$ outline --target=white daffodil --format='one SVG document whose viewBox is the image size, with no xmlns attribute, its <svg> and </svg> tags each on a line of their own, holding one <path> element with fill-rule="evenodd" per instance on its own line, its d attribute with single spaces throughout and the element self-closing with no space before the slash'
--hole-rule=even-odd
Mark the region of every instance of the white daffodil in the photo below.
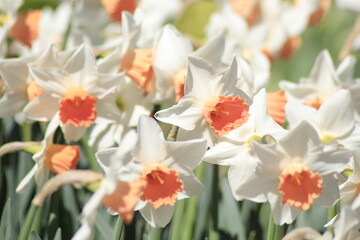
<svg viewBox="0 0 360 240">
<path fill-rule="evenodd" d="M 273 138 L 277 140 L 286 134 L 287 131 L 280 126 L 267 114 L 266 97 L 266 93 L 263 88 L 253 99 L 253 103 L 249 109 L 249 120 L 240 127 L 231 131 L 220 139 L 220 142 L 207 151 L 203 160 L 215 164 L 230 166 L 228 173 L 228 178 L 233 195 L 236 200 L 242 200 L 244 195 L 242 194 L 248 190 L 243 188 L 242 187 L 242 183 L 254 173 L 259 164 L 259 161 L 254 152 L 252 145 L 252 141 L 262 142 L 264 140 L 268 137 Z M 266 202 L 266 196 L 257 196 L 251 197 L 247 196 L 248 199 L 259 202 Z"/>
<path fill-rule="evenodd" d="M 360 132 L 360 126 L 355 120 L 355 112 L 352 103 L 350 91 L 344 90 L 339 90 L 328 98 L 320 107 L 319 110 L 313 108 L 291 100 L 286 104 L 286 114 L 290 127 L 296 126 L 301 121 L 306 120 L 315 128 L 320 137 L 323 144 L 334 145 L 337 147 L 341 146 L 350 149 L 356 149 L 360 148 L 360 140 L 359 136 Z"/>
<path fill-rule="evenodd" d="M 185 94 L 183 98 L 181 98 L 177 104 L 168 109 L 162 110 L 156 113 L 155 116 L 160 121 L 174 125 L 179 126 L 178 139 L 183 140 L 189 139 L 206 138 L 208 142 L 208 146 L 213 146 L 220 136 L 227 134 L 230 131 L 244 124 L 248 118 L 249 105 L 251 105 L 251 101 L 247 95 L 241 90 L 235 87 L 237 80 L 237 62 L 235 58 L 229 68 L 217 74 L 214 68 L 203 59 L 195 57 L 188 57 L 188 62 L 187 77 L 184 90 Z"/>
<path fill-rule="evenodd" d="M 101 165 L 105 170 L 105 172 L 110 170 L 110 159 L 114 158 L 121 162 L 122 167 L 117 172 L 117 176 L 119 180 L 129 182 L 137 181 L 142 179 L 146 181 L 146 185 L 140 199 L 138 206 L 136 207 L 152 227 L 163 227 L 168 224 L 172 216 L 175 206 L 176 200 L 180 200 L 197 194 L 203 187 L 191 171 L 198 165 L 206 150 L 206 143 L 205 139 L 182 142 L 176 142 L 164 141 L 163 133 L 155 120 L 143 115 L 139 120 L 138 129 L 138 137 L 135 145 L 130 143 L 126 145 L 126 148 L 117 148 L 101 150 L 97 155 Z"/>
<path fill-rule="evenodd" d="M 254 152 L 260 163 L 258 168 L 247 180 L 242 183 L 243 197 L 247 197 L 257 200 L 266 197 L 270 204 L 275 223 L 281 225 L 285 223 L 289 224 L 303 211 L 309 209 L 311 205 L 331 206 L 339 197 L 339 190 L 337 181 L 333 175 L 342 171 L 345 167 L 352 152 L 346 149 L 325 151 L 316 132 L 308 122 L 301 122 L 285 136 L 280 139 L 277 143 L 269 144 L 259 144 L 253 140 L 253 146 Z"/>
<path fill-rule="evenodd" d="M 350 59 L 345 61 L 344 65 L 340 65 L 338 70 L 335 70 L 335 68 L 329 53 L 329 52 L 325 50 L 320 53 L 316 59 L 315 63 L 308 78 L 301 78 L 299 83 L 293 83 L 285 81 L 280 81 L 280 88 L 284 90 L 288 99 L 294 100 L 317 109 L 320 107 L 323 102 L 339 89 L 346 89 L 350 87 L 349 84 L 348 75 L 353 67 L 351 63 Z"/>
<path fill-rule="evenodd" d="M 80 139 L 87 127 L 91 126 L 95 121 L 97 117 L 101 117 L 110 121 L 115 121 L 119 115 L 119 111 L 114 101 L 109 101 L 109 99 L 114 99 L 115 88 L 118 82 L 122 79 L 122 74 L 115 75 L 98 73 L 95 58 L 88 46 L 82 45 L 76 51 L 71 54 L 63 64 L 57 58 L 56 54 L 51 47 L 44 55 L 48 56 L 48 61 L 52 63 L 54 67 L 31 67 L 30 70 L 31 75 L 37 84 L 43 89 L 43 93 L 27 105 L 24 110 L 28 117 L 35 120 L 46 121 L 51 119 L 60 125 L 65 137 L 66 141 L 76 141 Z"/>
<path fill-rule="evenodd" d="M 226 66 L 221 61 L 222 53 L 223 55 L 225 41 L 222 34 L 218 35 L 203 46 L 194 51 L 190 40 L 177 31 L 175 27 L 171 25 L 166 25 L 158 35 L 155 41 L 153 56 L 153 67 L 156 78 L 155 87 L 155 101 L 163 102 L 171 100 L 172 104 L 174 101 L 174 96 L 176 96 L 176 102 L 184 95 L 184 87 L 186 75 L 187 56 L 193 56 L 202 57 L 211 64 L 214 68 L 223 70 Z"/>
<path fill-rule="evenodd" d="M 134 14 L 135 19 L 139 22 L 141 22 L 142 35 L 139 41 L 139 45 L 147 45 L 152 44 L 157 34 L 166 22 L 173 22 L 178 16 L 183 8 L 184 3 L 180 0 L 138 0 L 138 6 Z"/>
<path fill-rule="evenodd" d="M 334 223 L 334 236 L 328 231 L 320 238 L 317 240 L 360 240 L 360 234 L 359 230 L 360 224 L 360 197 L 357 197 L 351 205 L 347 205 L 342 207 L 340 212 Z"/>
<path fill-rule="evenodd" d="M 133 220 L 135 204 L 137 204 L 146 184 L 145 179 L 140 179 L 133 182 L 124 182 L 119 179 L 118 172 L 122 166 L 122 163 L 120 159 L 114 157 L 114 153 L 118 150 L 113 148 L 111 149 L 106 149 L 96 153 L 96 156 L 105 173 L 105 176 L 102 180 L 100 186 L 85 205 L 81 214 L 81 221 L 82 225 L 75 234 L 72 239 L 77 240 L 90 239 L 96 215 L 96 211 L 100 204 L 108 207 L 110 211 L 121 216 L 128 225 Z M 124 150 L 135 144 L 137 136 L 134 130 L 127 133 L 124 140 L 118 149 Z"/>
<path fill-rule="evenodd" d="M 57 121 L 51 121 L 48 126 L 45 135 L 44 139 L 41 144 L 41 150 L 32 156 L 35 162 L 34 167 L 30 171 L 19 184 L 16 190 L 17 192 L 21 192 L 28 184 L 33 176 L 39 190 L 43 186 L 50 176 L 50 172 L 57 174 L 73 169 L 75 169 L 77 164 L 80 157 L 80 148 L 77 146 L 58 144 L 53 144 L 53 138 L 58 125 Z"/>
<path fill-rule="evenodd" d="M 22 111 L 26 104 L 33 99 L 42 92 L 42 89 L 31 79 L 27 65 L 30 61 L 30 59 L 21 58 L 19 59 L 8 59 L 0 61 L 0 71 L 1 77 L 4 82 L 5 88 L 5 92 L 2 96 L 0 100 L 0 117 L 4 117 L 13 116 L 18 113 Z"/>
</svg>

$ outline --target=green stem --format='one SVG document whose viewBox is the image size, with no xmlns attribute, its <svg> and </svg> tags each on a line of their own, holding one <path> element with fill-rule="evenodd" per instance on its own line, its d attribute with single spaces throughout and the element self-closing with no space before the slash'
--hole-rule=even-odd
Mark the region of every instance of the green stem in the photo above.
<svg viewBox="0 0 360 240">
<path fill-rule="evenodd" d="M 212 168 L 213 175 L 212 176 L 212 200 L 211 209 L 210 222 L 210 226 L 209 239 L 212 240 L 218 240 L 219 238 L 218 225 L 218 210 L 219 190 L 219 166 L 217 165 L 213 165 Z"/>
<path fill-rule="evenodd" d="M 43 219 L 44 205 L 40 206 L 36 212 L 35 217 L 32 224 L 30 232 L 32 232 L 33 231 L 37 233 L 40 232 L 42 220 Z"/>
<path fill-rule="evenodd" d="M 124 222 L 123 220 L 119 215 L 116 227 L 116 231 L 113 239 L 116 240 L 120 240 L 120 238 L 124 228 Z"/>
<path fill-rule="evenodd" d="M 85 150 L 86 158 L 87 158 L 91 169 L 95 171 L 99 171 L 101 170 L 99 164 L 98 164 L 93 150 L 89 147 L 88 142 L 88 137 L 86 133 L 85 133 L 83 137 L 81 138 L 81 142 L 83 146 L 84 152 Z"/>
<path fill-rule="evenodd" d="M 33 205 L 31 205 L 26 217 L 25 222 L 22 228 L 21 229 L 20 233 L 19 240 L 27 240 L 30 236 L 30 231 L 32 226 L 33 220 L 36 214 L 38 207 L 32 204 Z"/>
<path fill-rule="evenodd" d="M 269 218 L 269 222 L 267 235 L 267 239 L 269 240 L 273 240 L 275 235 L 276 227 L 276 226 L 274 222 L 273 216 L 270 212 Z"/>
<path fill-rule="evenodd" d="M 183 237 L 182 239 L 191 239 L 193 236 L 193 229 L 195 224 L 194 224 L 197 214 L 197 206 L 199 198 L 199 196 L 195 196 L 187 200 L 187 208 L 183 223 L 184 226 L 182 231 Z M 196 177 L 200 180 L 202 180 L 205 173 L 206 168 L 207 164 L 203 163 L 202 163 L 194 170 Z"/>
<path fill-rule="evenodd" d="M 176 203 L 175 213 L 172 221 L 170 230 L 171 240 L 176 240 L 181 239 L 180 234 L 181 236 L 181 229 L 185 206 L 185 200 L 181 200 Z"/>
<path fill-rule="evenodd" d="M 277 240 L 281 240 L 284 234 L 284 225 L 275 225 L 275 234 L 274 239 Z"/>
<path fill-rule="evenodd" d="M 31 141 L 31 137 L 32 123 L 25 122 L 22 127 L 21 130 L 22 128 L 22 140 L 25 142 Z"/>
<path fill-rule="evenodd" d="M 338 201 L 335 205 L 328 210 L 328 216 L 327 218 L 328 222 L 334 218 L 340 209 L 340 201 Z M 328 227 L 327 230 L 329 232 L 332 234 L 334 233 L 334 228 L 332 227 Z"/>
<path fill-rule="evenodd" d="M 161 238 L 162 228 L 151 228 L 150 236 L 150 240 L 160 240 Z"/>
</svg>

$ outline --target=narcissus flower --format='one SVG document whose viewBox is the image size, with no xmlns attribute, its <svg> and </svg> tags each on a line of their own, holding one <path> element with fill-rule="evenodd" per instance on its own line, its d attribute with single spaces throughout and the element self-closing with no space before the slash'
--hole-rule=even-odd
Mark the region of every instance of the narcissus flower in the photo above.
<svg viewBox="0 0 360 240">
<path fill-rule="evenodd" d="M 249 109 L 249 118 L 245 124 L 238 128 L 231 131 L 227 134 L 220 138 L 219 143 L 209 150 L 207 151 L 203 160 L 215 164 L 230 166 L 228 173 L 228 179 L 233 195 L 237 200 L 241 200 L 244 196 L 243 193 L 247 191 L 247 188 L 242 188 L 242 183 L 254 173 L 259 164 L 259 162 L 252 146 L 252 141 L 262 142 L 266 143 L 266 138 L 271 138 L 275 141 L 279 139 L 288 132 L 280 126 L 267 114 L 266 97 L 266 93 L 263 88 L 253 99 L 253 103 Z M 247 194 L 247 198 L 251 200 L 266 201 L 265 196 L 259 196 L 249 197 Z"/>
<path fill-rule="evenodd" d="M 50 176 L 50 171 L 56 174 L 59 174 L 72 169 L 75 169 L 77 164 L 80 157 L 80 148 L 75 145 L 53 144 L 53 138 L 58 125 L 55 121 L 51 121 L 46 131 L 44 140 L 42 142 L 42 148 L 38 153 L 34 154 L 33 158 L 35 161 L 35 165 L 31 170 L 20 183 L 15 191 L 20 192 L 26 187 L 30 180 L 34 177 L 38 188 L 40 189 Z"/>
<path fill-rule="evenodd" d="M 91 235 L 96 215 L 96 211 L 100 204 L 102 204 L 108 208 L 113 213 L 122 217 L 125 223 L 129 224 L 132 220 L 134 215 L 134 209 L 140 198 L 146 184 L 146 180 L 141 178 L 131 182 L 127 182 L 121 181 L 118 173 L 122 166 L 123 167 L 121 159 L 113 157 L 113 153 L 118 150 L 114 148 L 110 149 L 106 149 L 96 153 L 96 156 L 105 173 L 105 176 L 102 180 L 100 186 L 85 205 L 81 215 L 81 221 L 82 225 L 73 238 L 74 240 L 89 239 Z M 129 144 L 136 141 L 136 134 L 134 129 L 125 136 L 123 141 L 120 146 L 121 149 L 128 149 Z"/>
<path fill-rule="evenodd" d="M 140 201 L 136 208 L 148 222 L 152 227 L 164 227 L 171 219 L 175 206 L 176 201 L 195 195 L 202 189 L 201 183 L 197 180 L 192 171 L 200 162 L 206 150 L 206 143 L 205 139 L 182 142 L 175 142 L 165 141 L 161 130 L 156 121 L 146 116 L 141 116 L 139 122 L 137 143 L 128 142 L 125 147 L 101 150 L 97 155 L 101 165 L 106 171 L 110 171 L 109 159 L 116 159 L 121 162 L 122 167 L 117 172 L 117 177 L 122 181 L 131 182 L 143 180 L 147 183 L 140 197 Z"/>
<path fill-rule="evenodd" d="M 0 117 L 4 117 L 13 116 L 18 113 L 22 112 L 23 109 L 28 102 L 36 98 L 39 94 L 43 92 L 42 88 L 34 82 L 30 76 L 27 64 L 31 61 L 27 58 L 21 58 L 19 59 L 8 59 L 0 61 L 0 73 L 5 86 L 5 90 L 0 100 Z"/>
<path fill-rule="evenodd" d="M 355 121 L 355 110 L 352 103 L 350 91 L 345 90 L 339 90 L 328 98 L 320 107 L 318 110 L 294 101 L 289 101 L 286 106 L 286 114 L 290 127 L 296 126 L 301 120 L 307 120 L 316 130 L 320 137 L 323 144 L 336 147 L 344 147 L 350 149 L 358 149 L 360 146 L 360 138 L 359 140 L 360 128 L 359 123 Z"/>
<path fill-rule="evenodd" d="M 44 91 L 38 98 L 28 104 L 24 111 L 31 118 L 35 120 L 46 121 L 51 119 L 60 125 L 67 141 L 77 141 L 83 134 L 87 127 L 91 126 L 99 116 L 112 122 L 120 115 L 117 107 L 115 101 L 108 101 L 115 92 L 116 85 L 122 78 L 122 74 L 104 74 L 98 73 L 95 58 L 89 48 L 82 44 L 64 63 L 61 63 L 52 47 L 45 54 L 45 59 L 52 63 L 53 67 L 30 67 L 31 75 L 35 81 Z"/>
<path fill-rule="evenodd" d="M 359 95 L 359 83 L 355 81 L 352 77 L 355 61 L 352 57 L 346 58 L 336 70 L 335 68 L 330 55 L 328 51 L 324 50 L 317 57 L 309 77 L 300 79 L 299 83 L 295 83 L 283 81 L 280 82 L 280 88 L 285 91 L 286 96 L 289 100 L 293 100 L 317 109 L 319 109 L 322 103 L 328 99 L 332 94 L 341 89 L 348 89 L 352 92 L 352 97 L 354 104 L 357 100 Z M 360 105 L 355 107 L 359 113 L 360 111 Z"/>
<path fill-rule="evenodd" d="M 242 125 L 247 121 L 249 108 L 251 101 L 247 95 L 241 90 L 235 87 L 237 80 L 237 62 L 235 58 L 229 68 L 221 72 L 216 74 L 214 68 L 208 64 L 205 60 L 195 57 L 188 57 L 187 79 L 185 85 L 185 93 L 184 97 L 180 99 L 178 103 L 171 108 L 159 111 L 154 115 L 158 120 L 181 127 L 178 133 L 178 139 L 194 139 L 203 137 L 207 139 L 209 147 L 213 145 L 219 137 Z"/>
<path fill-rule="evenodd" d="M 211 65 L 217 69 L 219 68 L 224 69 L 225 65 L 221 60 L 224 50 L 225 40 L 222 34 L 220 34 L 208 41 L 205 45 L 194 51 L 190 40 L 177 31 L 175 27 L 171 25 L 166 25 L 159 33 L 155 40 L 153 58 L 153 67 L 156 78 L 155 87 L 155 100 L 159 102 L 170 101 L 174 102 L 174 96 L 176 96 L 176 103 L 184 94 L 184 87 L 186 79 L 186 75 L 187 55 L 201 57 L 208 61 Z M 170 57 L 172 60 L 168 61 Z"/>
<path fill-rule="evenodd" d="M 342 171 L 346 166 L 352 153 L 352 151 L 342 149 L 330 150 L 325 151 L 316 132 L 308 122 L 300 122 L 298 125 L 276 143 L 263 145 L 253 141 L 253 146 L 254 152 L 259 161 L 259 166 L 253 174 L 246 180 L 242 183 L 241 187 L 248 190 L 243 191 L 244 197 L 256 200 L 266 197 L 270 204 L 275 223 L 281 225 L 285 223 L 289 224 L 303 211 L 309 209 L 311 205 L 330 206 L 339 198 L 339 191 L 337 181 L 333 175 Z"/>
</svg>

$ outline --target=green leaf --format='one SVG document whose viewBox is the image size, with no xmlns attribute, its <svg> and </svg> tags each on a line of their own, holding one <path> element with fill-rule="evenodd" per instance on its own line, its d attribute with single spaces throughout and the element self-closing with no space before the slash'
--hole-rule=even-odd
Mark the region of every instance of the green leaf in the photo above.
<svg viewBox="0 0 360 240">
<path fill-rule="evenodd" d="M 54 9 L 56 8 L 58 4 L 56 0 L 25 0 L 23 5 L 20 7 L 19 12 L 25 12 L 36 9 L 40 9 L 47 6 L 48 7 L 50 7 Z"/>
<path fill-rule="evenodd" d="M 54 240 L 61 240 L 62 239 L 61 236 L 61 228 L 58 228 L 55 235 Z"/>
<path fill-rule="evenodd" d="M 246 235 L 244 223 L 244 220 L 239 209 L 238 204 L 231 192 L 228 182 L 227 178 L 223 178 L 221 182 L 221 186 L 222 200 L 220 205 L 219 218 L 219 227 L 232 235 L 236 235 L 238 239 L 246 239 Z"/>
<path fill-rule="evenodd" d="M 41 240 L 40 236 L 35 232 L 33 230 L 31 233 L 31 239 L 34 240 Z"/>
<path fill-rule="evenodd" d="M 213 1 L 205 0 L 200 0 L 202 1 L 197 1 L 192 4 L 185 10 L 183 14 L 180 18 L 175 24 L 179 31 L 184 34 L 189 35 L 199 40 L 203 40 L 205 37 L 204 29 L 208 22 L 211 15 L 216 9 L 216 5 Z"/>
<path fill-rule="evenodd" d="M 15 239 L 14 231 L 13 220 L 11 212 L 11 202 L 12 202 L 10 198 L 7 199 L 9 200 L 7 200 L 3 210 L 1 219 L 0 224 L 0 239 Z"/>
<path fill-rule="evenodd" d="M 109 218 L 115 218 L 114 220 L 116 220 L 116 216 L 112 216 L 108 213 L 106 211 L 104 207 L 100 207 L 97 212 L 95 220 L 95 226 L 103 238 L 104 239 L 112 239 L 115 233 L 114 234 L 114 230 L 109 223 Z"/>
</svg>

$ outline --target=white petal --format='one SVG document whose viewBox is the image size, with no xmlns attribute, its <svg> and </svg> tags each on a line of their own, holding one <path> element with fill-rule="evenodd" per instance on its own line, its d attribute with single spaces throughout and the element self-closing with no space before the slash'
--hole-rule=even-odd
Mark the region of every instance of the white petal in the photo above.
<svg viewBox="0 0 360 240">
<path fill-rule="evenodd" d="M 144 207 L 140 211 L 141 214 L 149 224 L 153 227 L 165 227 L 170 221 L 172 217 L 175 207 L 176 206 L 165 205 L 160 207 L 156 209 L 153 209 L 149 203 Z"/>
<path fill-rule="evenodd" d="M 64 132 L 64 137 L 66 141 L 66 142 L 77 141 L 81 138 L 86 131 L 87 127 L 79 126 L 77 127 L 72 124 L 62 124 L 62 123 L 60 124 L 63 134 Z"/>
<path fill-rule="evenodd" d="M 321 206 L 330 207 L 334 205 L 336 201 L 340 198 L 339 192 L 339 188 L 337 180 L 334 178 L 332 174 L 331 175 L 327 175 L 322 177 L 323 178 L 323 182 L 322 187 L 323 185 L 323 191 L 319 197 L 315 199 L 314 203 L 312 204 L 315 206 Z"/>
<path fill-rule="evenodd" d="M 60 68 L 61 66 L 59 62 L 59 57 L 55 49 L 55 47 L 54 45 L 50 45 L 38 59 L 34 62 L 29 64 L 30 67 L 39 67 L 56 68 Z"/>
<path fill-rule="evenodd" d="M 327 94 L 331 94 L 331 93 L 335 87 L 335 86 L 339 81 L 335 71 L 335 67 L 334 66 L 330 55 L 328 51 L 324 49 L 317 57 L 310 74 L 310 77 L 319 88 L 321 88 L 321 91 L 327 93 Z"/>
<path fill-rule="evenodd" d="M 324 175 L 336 173 L 340 173 L 349 164 L 349 160 L 352 155 L 352 151 L 351 150 L 343 149 L 330 150 L 332 151 L 310 153 L 310 156 L 308 156 L 306 161 L 303 163 L 310 167 L 312 171 L 321 173 L 321 175 Z"/>
<path fill-rule="evenodd" d="M 259 160 L 255 157 L 249 154 L 243 153 L 238 155 L 238 157 L 234 163 L 230 167 L 228 173 L 228 179 L 232 193 L 235 199 L 239 201 L 245 198 L 257 202 L 264 202 L 267 200 L 266 193 L 272 189 L 276 188 L 276 184 L 278 183 L 278 179 L 276 177 L 256 171 L 259 166 Z"/>
<path fill-rule="evenodd" d="M 286 104 L 285 108 L 286 116 L 287 119 L 291 127 L 297 126 L 296 125 L 300 122 L 304 120 L 308 121 L 311 124 L 316 127 L 320 126 L 319 125 L 317 110 L 311 107 L 304 105 L 293 100 L 289 100 Z"/>
<path fill-rule="evenodd" d="M 96 63 L 95 58 L 91 50 L 87 45 L 83 44 L 78 49 L 66 62 L 63 67 L 63 70 L 70 74 L 81 72 L 85 74 L 88 73 L 95 72 L 96 70 Z"/>
<path fill-rule="evenodd" d="M 334 134 L 335 137 L 341 137 L 347 134 L 353 129 L 354 125 L 354 111 L 351 100 L 351 95 L 349 91 L 345 90 L 340 90 L 334 94 L 326 101 L 322 104 L 318 112 L 319 116 L 319 126 L 322 133 Z"/>
<path fill-rule="evenodd" d="M 177 30 L 174 26 L 170 25 L 166 25 L 160 33 L 155 41 L 153 56 L 153 66 L 160 69 L 165 70 L 173 75 L 177 72 L 186 67 L 186 57 L 189 53 L 193 51 L 190 41 L 179 32 Z M 170 62 L 169 59 L 173 59 Z"/>
<path fill-rule="evenodd" d="M 38 165 L 36 164 L 35 164 L 28 174 L 23 178 L 17 187 L 16 190 L 17 193 L 21 193 L 28 185 L 38 169 Z"/>
<path fill-rule="evenodd" d="M 58 98 L 55 98 L 48 94 L 44 93 L 42 93 L 37 97 L 27 104 L 24 109 L 24 112 L 29 118 L 40 121 L 47 121 L 54 117 L 54 115 L 58 112 L 60 107 Z"/>
<path fill-rule="evenodd" d="M 166 148 L 168 153 L 168 157 L 171 157 L 175 162 L 186 166 L 192 169 L 199 165 L 200 162 L 206 151 L 207 147 L 207 143 L 205 139 L 194 139 L 196 140 L 191 140 L 183 142 L 179 141 L 173 141 L 175 142 L 167 141 L 166 144 Z"/>
<path fill-rule="evenodd" d="M 68 87 L 64 81 L 64 78 L 62 74 L 61 69 L 53 68 L 30 68 L 30 72 L 35 81 L 44 91 L 45 92 L 51 94 L 56 94 L 56 96 L 60 98 L 65 94 Z"/>
<path fill-rule="evenodd" d="M 214 164 L 230 166 L 233 165 L 236 160 L 241 152 L 247 150 L 245 146 L 240 145 L 236 145 L 225 141 L 217 144 L 206 152 L 203 161 Z"/>
<path fill-rule="evenodd" d="M 200 99 L 208 99 L 210 96 L 209 81 L 215 73 L 214 69 L 211 65 L 201 58 L 193 57 L 189 56 L 188 59 L 188 63 L 187 78 L 184 89 L 185 95 L 195 96 Z"/>
<path fill-rule="evenodd" d="M 198 123 L 203 117 L 203 106 L 197 103 L 194 97 L 184 96 L 186 97 L 181 98 L 177 105 L 175 105 L 170 108 L 163 110 L 159 111 L 155 114 L 155 118 L 163 122 L 178 126 L 186 130 L 192 130 L 196 127 Z"/>
<path fill-rule="evenodd" d="M 221 59 L 224 52 L 225 44 L 225 38 L 223 33 L 219 33 L 218 35 L 213 38 L 209 40 L 206 44 L 196 50 L 192 55 L 195 56 L 201 57 L 208 61 L 210 63 L 216 68 L 221 67 L 221 63 L 220 59 Z"/>
<path fill-rule="evenodd" d="M 318 135 L 313 127 L 306 121 L 302 121 L 294 128 L 287 133 L 283 138 L 279 140 L 280 145 L 285 149 L 289 156 L 294 157 L 304 158 L 308 154 L 309 150 L 316 146 L 320 145 L 320 140 Z"/>
<path fill-rule="evenodd" d="M 155 120 L 145 115 L 142 115 L 139 120 L 138 131 L 138 140 L 134 152 L 134 156 L 138 162 L 144 163 L 158 162 L 164 160 L 167 154 L 165 146 L 165 140 L 163 136 L 163 133 L 159 126 Z"/>
<path fill-rule="evenodd" d="M 100 150 L 95 154 L 97 161 L 102 168 L 103 168 L 106 173 L 110 171 L 111 163 L 111 159 L 115 154 L 117 150 L 117 148 L 107 148 L 109 149 L 104 149 Z"/>
<path fill-rule="evenodd" d="M 26 95 L 22 94 L 14 94 L 10 95 L 6 93 L 5 93 L 0 100 L 0 116 L 1 118 L 6 117 L 13 116 L 17 113 L 22 111 L 24 107 L 28 102 L 28 99 Z"/>
<path fill-rule="evenodd" d="M 26 91 L 27 86 L 27 82 L 29 75 L 29 71 L 27 65 L 28 60 L 24 59 L 8 59 L 4 60 L 0 60 L 0 70 L 1 76 L 6 85 L 9 87 L 9 90 L 17 92 L 22 92 Z"/>
<path fill-rule="evenodd" d="M 118 72 L 121 60 L 121 50 L 120 48 L 116 48 L 115 50 L 111 52 L 112 53 L 104 58 L 100 59 L 99 59 L 97 64 L 98 66 L 98 72 L 101 73 L 108 74 L 112 73 L 116 73 Z"/>
<path fill-rule="evenodd" d="M 178 194 L 177 199 L 177 200 L 181 200 L 185 198 L 189 198 L 201 192 L 203 188 L 203 186 L 199 180 L 196 177 L 191 170 L 186 170 L 184 168 L 182 172 L 181 170 L 180 179 L 182 182 L 183 180 L 184 187 L 183 191 Z"/>
<path fill-rule="evenodd" d="M 49 169 L 43 165 L 40 165 L 35 174 L 34 177 L 38 189 L 41 189 L 42 187 L 47 181 L 49 179 L 50 173 Z"/>
<path fill-rule="evenodd" d="M 281 196 L 271 197 L 270 204 L 271 208 L 274 219 L 274 223 L 278 225 L 288 224 L 292 223 L 295 219 L 301 212 L 300 208 L 295 207 L 291 207 L 291 206 L 287 204 L 283 205 L 281 202 Z"/>
</svg>

